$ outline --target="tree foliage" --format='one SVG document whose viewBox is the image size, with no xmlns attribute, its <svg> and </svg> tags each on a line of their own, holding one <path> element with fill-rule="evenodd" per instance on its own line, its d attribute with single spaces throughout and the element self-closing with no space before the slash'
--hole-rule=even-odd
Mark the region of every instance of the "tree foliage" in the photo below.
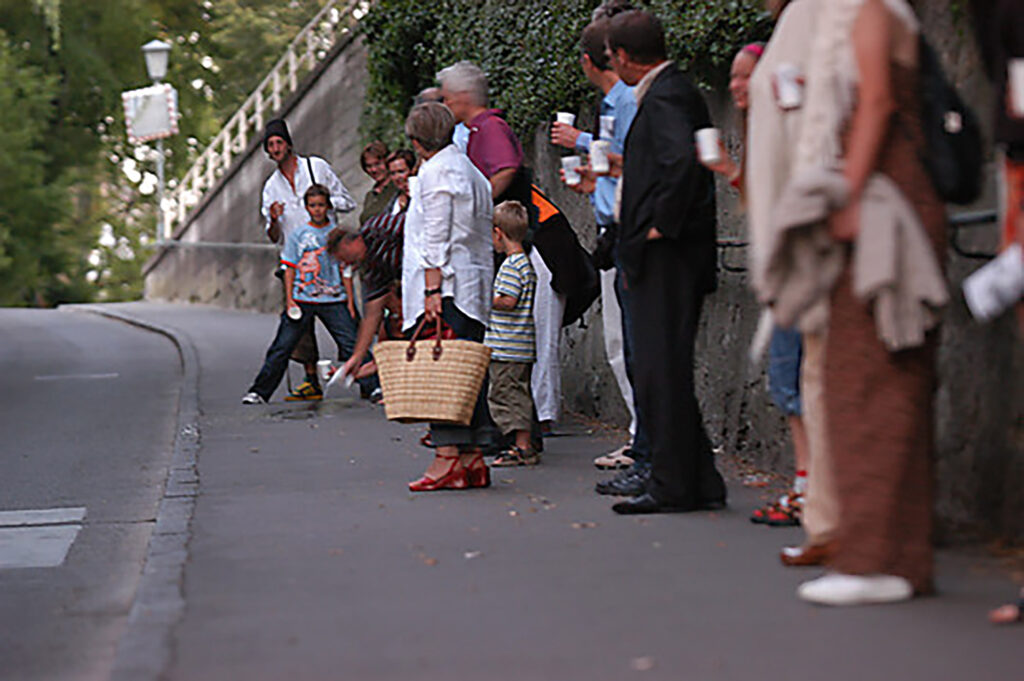
<svg viewBox="0 0 1024 681">
<path fill-rule="evenodd" d="M 369 54 L 369 80 L 361 132 L 366 139 L 381 138 L 394 143 L 401 142 L 401 124 L 414 96 L 421 89 L 433 84 L 436 71 L 463 58 L 479 64 L 489 75 L 492 105 L 506 110 L 509 122 L 522 137 L 557 110 L 574 110 L 593 99 L 593 92 L 580 73 L 578 38 L 600 0 L 440 0 L 428 3 L 411 0 L 378 0 L 363 23 Z M 720 82 L 736 49 L 746 42 L 767 37 L 770 27 L 769 19 L 756 0 L 653 0 L 635 3 L 656 13 L 665 23 L 670 56 L 704 84 Z"/>
<path fill-rule="evenodd" d="M 321 0 L 37 0 L 0 0 L 0 104 L 6 113 L 0 123 L 0 260 L 0 304 L 48 305 L 94 298 L 119 299 L 136 297 L 141 290 L 141 268 L 155 224 L 154 159 L 149 146 L 131 147 L 125 140 L 121 92 L 150 84 L 139 47 L 155 37 L 173 44 L 167 79 L 179 90 L 180 134 L 166 141 L 168 179 L 184 173 L 191 162 L 264 75 L 299 29 L 321 8 Z"/>
</svg>

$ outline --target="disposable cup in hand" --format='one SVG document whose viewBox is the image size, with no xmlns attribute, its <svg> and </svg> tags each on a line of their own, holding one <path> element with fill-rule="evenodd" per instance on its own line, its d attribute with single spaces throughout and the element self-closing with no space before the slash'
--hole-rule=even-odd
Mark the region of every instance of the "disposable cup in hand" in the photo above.
<svg viewBox="0 0 1024 681">
<path fill-rule="evenodd" d="M 300 320 L 302 316 L 302 311 L 300 307 L 296 305 L 288 307 L 287 313 L 288 317 L 293 320 L 296 321 Z"/>
<path fill-rule="evenodd" d="M 345 389 L 349 389 L 355 380 L 354 374 L 345 374 L 342 367 L 336 371 L 335 370 L 324 388 L 325 395 L 328 394 L 337 383 L 342 382 Z"/>
<path fill-rule="evenodd" d="M 573 155 L 561 158 L 562 167 L 564 174 L 564 180 L 566 185 L 579 185 L 582 179 L 578 169 L 581 165 L 581 157 Z"/>
<path fill-rule="evenodd" d="M 615 122 L 615 116 L 601 115 L 599 121 L 599 138 L 602 140 L 612 140 L 614 136 Z"/>
<path fill-rule="evenodd" d="M 1008 60 L 1008 88 L 1011 112 L 1015 117 L 1024 118 L 1024 58 L 1017 58 Z"/>
<path fill-rule="evenodd" d="M 326 359 L 317 361 L 317 371 L 320 381 L 325 382 L 330 379 L 332 371 L 332 364 L 331 360 Z"/>
<path fill-rule="evenodd" d="M 803 87 L 799 81 L 801 73 L 798 67 L 790 63 L 779 64 L 775 72 L 776 91 L 780 108 L 787 110 L 799 108 L 802 103 Z"/>
<path fill-rule="evenodd" d="M 700 160 L 706 164 L 715 164 L 721 162 L 720 134 L 717 128 L 705 128 L 697 131 L 695 136 Z"/>
<path fill-rule="evenodd" d="M 592 170 L 596 173 L 606 173 L 610 171 L 610 165 L 608 155 L 611 148 L 611 143 L 604 140 L 592 141 L 590 148 L 590 165 Z"/>
<path fill-rule="evenodd" d="M 556 122 L 570 126 L 574 125 L 576 116 L 572 113 L 566 112 L 556 112 Z"/>
</svg>

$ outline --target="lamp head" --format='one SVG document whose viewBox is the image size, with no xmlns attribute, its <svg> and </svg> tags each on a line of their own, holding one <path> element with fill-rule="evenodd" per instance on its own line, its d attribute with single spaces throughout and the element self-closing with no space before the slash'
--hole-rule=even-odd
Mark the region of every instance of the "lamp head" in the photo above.
<svg viewBox="0 0 1024 681">
<path fill-rule="evenodd" d="M 172 45 L 168 43 L 157 40 L 153 40 L 141 47 L 144 56 L 148 75 L 154 82 L 159 82 L 166 76 L 168 64 L 169 55 Z"/>
</svg>

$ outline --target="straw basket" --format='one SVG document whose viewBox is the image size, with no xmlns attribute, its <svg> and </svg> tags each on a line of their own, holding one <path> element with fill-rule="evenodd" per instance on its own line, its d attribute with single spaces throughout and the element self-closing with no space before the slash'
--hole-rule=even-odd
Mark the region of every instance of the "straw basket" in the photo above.
<svg viewBox="0 0 1024 681">
<path fill-rule="evenodd" d="M 463 340 L 441 340 L 439 320 L 436 339 L 415 340 L 423 326 L 423 321 L 417 328 L 412 341 L 383 341 L 375 346 L 374 353 L 384 398 L 386 419 L 405 423 L 428 422 L 469 425 L 490 359 L 490 349 L 481 343 Z"/>
</svg>

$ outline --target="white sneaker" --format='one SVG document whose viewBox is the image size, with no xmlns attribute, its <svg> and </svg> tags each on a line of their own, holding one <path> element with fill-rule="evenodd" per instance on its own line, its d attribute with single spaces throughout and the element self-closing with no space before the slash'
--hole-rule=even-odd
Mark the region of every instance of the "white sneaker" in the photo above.
<svg viewBox="0 0 1024 681">
<path fill-rule="evenodd" d="M 248 392 L 242 399 L 242 404 L 251 405 L 266 404 L 266 400 L 256 392 Z"/>
<path fill-rule="evenodd" d="M 888 603 L 909 600 L 913 595 L 913 589 L 909 581 L 902 577 L 886 575 L 851 575 L 839 573 L 831 573 L 819 578 L 803 583 L 797 588 L 797 596 L 803 600 L 817 604 L 838 606 L 849 605 Z"/>
</svg>

